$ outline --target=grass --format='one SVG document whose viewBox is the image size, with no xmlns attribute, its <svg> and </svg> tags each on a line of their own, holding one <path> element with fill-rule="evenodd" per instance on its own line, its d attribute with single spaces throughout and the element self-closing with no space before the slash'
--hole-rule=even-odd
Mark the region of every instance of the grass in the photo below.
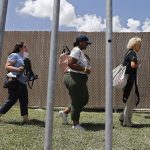
<svg viewBox="0 0 150 150">
<path fill-rule="evenodd" d="M 39 110 L 29 109 L 30 117 L 34 119 L 34 123 L 30 125 L 22 125 L 21 122 L 20 113 L 18 107 L 14 107 L 2 118 L 2 122 L 0 122 L 0 150 L 43 150 L 44 144 L 44 128 L 45 124 L 44 122 L 45 114 L 45 110 Z M 104 139 L 104 127 L 105 129 L 104 120 L 104 113 L 88 112 L 82 112 L 81 117 L 82 124 L 88 131 L 80 131 L 71 129 L 71 125 L 62 125 L 58 114 L 55 110 L 54 113 L 53 146 L 53 150 L 105 150 L 104 144 L 105 140 Z M 113 113 L 113 150 L 150 150 L 150 113 L 134 113 L 133 118 L 133 122 L 136 122 L 132 128 L 122 127 L 118 121 L 119 113 Z"/>
</svg>

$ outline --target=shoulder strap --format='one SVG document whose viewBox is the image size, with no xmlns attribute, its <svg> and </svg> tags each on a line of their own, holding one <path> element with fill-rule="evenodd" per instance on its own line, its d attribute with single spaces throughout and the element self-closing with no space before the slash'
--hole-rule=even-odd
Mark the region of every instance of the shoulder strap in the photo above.
<svg viewBox="0 0 150 150">
<path fill-rule="evenodd" d="M 126 58 L 128 55 L 129 55 L 132 50 L 128 50 L 125 55 Z"/>
<path fill-rule="evenodd" d="M 70 51 L 68 47 L 67 46 L 63 46 L 62 54 L 65 53 L 68 55 L 70 54 Z"/>
<path fill-rule="evenodd" d="M 28 83 L 28 86 L 31 90 L 32 89 L 34 81 L 33 79 L 31 82 L 31 85 L 29 80 L 27 83 Z"/>
<path fill-rule="evenodd" d="M 126 65 L 125 65 L 126 61 L 125 63 L 126 59 L 126 58 L 131 52 L 131 50 L 128 50 L 125 55 L 123 61 L 122 65 L 123 64 L 125 66 L 130 65 L 129 64 L 128 62 Z"/>
</svg>

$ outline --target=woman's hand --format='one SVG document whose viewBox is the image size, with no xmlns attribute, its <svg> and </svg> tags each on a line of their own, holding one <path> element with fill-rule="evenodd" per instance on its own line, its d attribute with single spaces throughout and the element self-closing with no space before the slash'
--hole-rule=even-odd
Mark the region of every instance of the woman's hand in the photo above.
<svg viewBox="0 0 150 150">
<path fill-rule="evenodd" d="M 91 73 L 91 69 L 89 69 L 87 68 L 85 72 L 86 74 L 90 74 Z"/>
<path fill-rule="evenodd" d="M 24 67 L 22 66 L 18 68 L 18 72 L 22 72 L 24 69 Z"/>
<path fill-rule="evenodd" d="M 69 68 L 70 68 L 77 71 L 83 72 L 87 74 L 90 74 L 91 73 L 91 69 L 89 68 L 81 67 L 81 66 L 77 64 L 77 59 L 70 57 L 69 62 L 68 60 L 68 64 Z"/>
<path fill-rule="evenodd" d="M 131 63 L 131 67 L 134 69 L 138 68 L 139 64 L 132 61 Z"/>
</svg>

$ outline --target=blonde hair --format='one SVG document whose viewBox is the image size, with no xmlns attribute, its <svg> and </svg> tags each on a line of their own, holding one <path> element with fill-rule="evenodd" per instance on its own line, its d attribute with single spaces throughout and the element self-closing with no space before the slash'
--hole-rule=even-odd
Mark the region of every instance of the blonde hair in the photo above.
<svg viewBox="0 0 150 150">
<path fill-rule="evenodd" d="M 140 38 L 136 36 L 136 37 L 131 38 L 128 43 L 127 45 L 127 49 L 131 49 L 137 44 L 141 44 L 141 40 L 142 42 L 141 38 Z"/>
</svg>

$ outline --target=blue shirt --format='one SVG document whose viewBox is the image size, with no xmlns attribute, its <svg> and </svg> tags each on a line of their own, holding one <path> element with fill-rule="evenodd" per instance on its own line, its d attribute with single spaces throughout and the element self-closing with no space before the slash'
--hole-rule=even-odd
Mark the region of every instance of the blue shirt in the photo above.
<svg viewBox="0 0 150 150">
<path fill-rule="evenodd" d="M 24 66 L 24 59 L 25 59 L 23 55 L 20 53 L 11 53 L 8 57 L 7 61 L 12 62 L 10 63 L 14 63 L 13 67 L 20 68 L 18 67 Z M 12 72 L 12 74 L 17 76 L 17 78 L 21 83 L 26 84 L 26 74 L 25 76 L 24 72 Z"/>
</svg>

